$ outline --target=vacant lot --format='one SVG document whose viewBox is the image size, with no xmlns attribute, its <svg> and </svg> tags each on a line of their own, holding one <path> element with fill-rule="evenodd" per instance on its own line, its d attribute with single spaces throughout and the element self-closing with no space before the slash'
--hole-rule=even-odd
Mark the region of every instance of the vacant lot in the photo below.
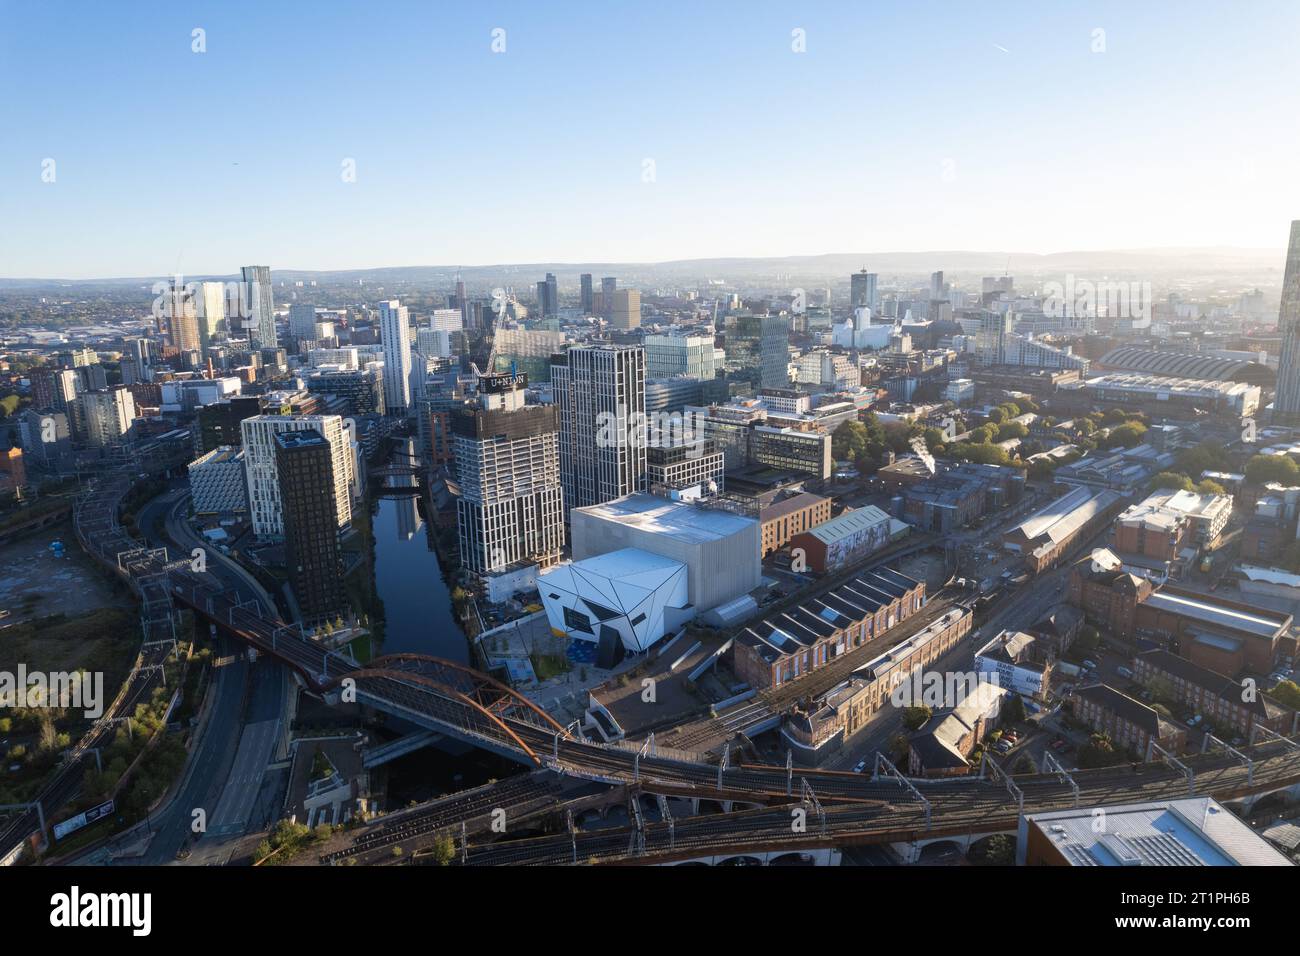
<svg viewBox="0 0 1300 956">
<path fill-rule="evenodd" d="M 9 611 L 0 624 L 9 624 L 59 613 L 72 616 L 108 606 L 130 606 L 125 593 L 114 588 L 78 545 L 70 521 L 35 533 L 0 548 L 0 611 Z M 49 545 L 57 539 L 65 545 L 64 558 L 55 557 Z"/>
<path fill-rule="evenodd" d="M 141 639 L 138 618 L 130 608 L 102 608 L 72 617 L 53 615 L 0 628 L 0 670 L 15 673 L 19 663 L 25 664 L 28 671 L 67 672 L 82 669 L 105 672 L 104 689 L 111 696 L 124 679 L 136 657 Z"/>
</svg>

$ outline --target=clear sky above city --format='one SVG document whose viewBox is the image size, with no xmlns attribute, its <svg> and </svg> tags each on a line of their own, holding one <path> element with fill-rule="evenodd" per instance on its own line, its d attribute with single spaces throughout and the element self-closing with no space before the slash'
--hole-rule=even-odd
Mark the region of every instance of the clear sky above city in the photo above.
<svg viewBox="0 0 1300 956">
<path fill-rule="evenodd" d="M 0 2 L 0 277 L 67 277 L 231 273 L 249 261 L 298 270 L 553 261 L 654 261 L 702 257 L 947 249 L 1032 252 L 1174 246 L 1284 247 L 1289 221 L 1300 216 L 1300 5 L 1293 2 L 1005 3 L 638 3 L 236 2 Z"/>
</svg>

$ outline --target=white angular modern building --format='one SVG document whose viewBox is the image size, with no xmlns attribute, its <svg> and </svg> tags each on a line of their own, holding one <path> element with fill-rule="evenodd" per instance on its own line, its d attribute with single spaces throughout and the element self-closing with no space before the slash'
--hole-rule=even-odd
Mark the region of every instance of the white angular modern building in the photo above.
<svg viewBox="0 0 1300 956">
<path fill-rule="evenodd" d="M 705 508 L 640 493 L 593 506 L 570 509 L 573 560 L 582 561 L 625 548 L 635 548 L 683 563 L 687 568 L 688 597 L 695 614 L 701 614 L 754 590 L 761 581 L 759 522 L 725 511 Z"/>
<path fill-rule="evenodd" d="M 609 643 L 615 635 L 627 651 L 641 652 L 694 616 L 688 602 L 688 569 L 685 563 L 635 548 L 626 548 L 556 567 L 537 578 L 538 588 L 551 628 L 575 639 L 598 643 Z"/>
</svg>

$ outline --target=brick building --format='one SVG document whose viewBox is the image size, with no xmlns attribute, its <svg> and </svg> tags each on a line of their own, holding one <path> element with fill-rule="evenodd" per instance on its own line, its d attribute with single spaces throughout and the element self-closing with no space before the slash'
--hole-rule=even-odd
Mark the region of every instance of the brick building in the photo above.
<svg viewBox="0 0 1300 956">
<path fill-rule="evenodd" d="M 1117 748 L 1130 749 L 1146 760 L 1148 744 L 1152 741 L 1168 752 L 1176 754 L 1182 751 L 1186 739 L 1184 730 L 1161 716 L 1152 708 L 1105 684 L 1095 684 L 1077 688 L 1071 696 L 1076 717 L 1090 725 L 1094 730 L 1107 734 Z"/>
<path fill-rule="evenodd" d="M 746 627 L 736 636 L 732 651 L 735 675 L 756 688 L 778 686 L 796 678 L 873 639 L 919 611 L 925 602 L 925 585 L 891 569 L 883 568 L 865 573 L 817 597 L 768 616 Z"/>
<path fill-rule="evenodd" d="M 795 536 L 829 520 L 831 516 L 831 499 L 805 492 L 791 496 L 761 509 L 759 516 L 761 528 L 761 556 L 765 558 L 784 547 Z"/>
<path fill-rule="evenodd" d="M 953 648 L 971 629 L 972 615 L 967 609 L 955 608 L 897 645 L 856 669 L 852 678 L 814 700 L 810 705 L 791 714 L 782 727 L 782 736 L 798 763 L 805 765 L 816 765 L 838 752 L 844 741 L 863 728 L 873 715 L 886 706 L 893 706 L 891 697 L 898 686 L 912 680 L 925 668 Z"/>
<path fill-rule="evenodd" d="M 808 568 L 818 573 L 836 570 L 886 546 L 891 537 L 891 520 L 889 515 L 874 506 L 869 505 L 862 508 L 847 511 L 806 531 L 794 535 L 789 542 L 792 549 L 802 549 Z"/>
<path fill-rule="evenodd" d="M 1071 604 L 1081 609 L 1085 616 L 1120 639 L 1130 640 L 1136 632 L 1137 607 L 1154 591 L 1154 584 L 1149 580 L 1125 571 L 1114 556 L 1100 550 L 1097 554 L 1081 559 L 1072 566 L 1069 577 L 1067 594 Z"/>
<path fill-rule="evenodd" d="M 995 728 L 1008 690 L 993 683 L 981 682 L 976 685 L 975 692 L 955 706 L 937 711 L 909 738 L 908 771 L 909 776 L 941 777 L 963 775 L 970 771 L 970 757 L 976 745 Z"/>
<path fill-rule="evenodd" d="M 1153 592 L 1137 606 L 1135 616 L 1135 633 L 1177 641 L 1183 656 L 1213 671 L 1232 674 L 1246 669 L 1265 675 L 1271 671 L 1279 654 L 1279 644 L 1288 633 L 1292 622 L 1291 615 L 1213 597 L 1180 587 L 1166 586 Z"/>
<path fill-rule="evenodd" d="M 1289 734 L 1295 731 L 1297 714 L 1265 696 L 1256 689 L 1162 649 L 1140 653 L 1133 660 L 1134 679 L 1148 686 L 1159 695 L 1166 695 L 1190 707 L 1205 718 L 1212 729 L 1227 728 L 1233 733 L 1244 737 L 1249 735 L 1252 725 L 1259 724 L 1277 733 Z"/>
</svg>

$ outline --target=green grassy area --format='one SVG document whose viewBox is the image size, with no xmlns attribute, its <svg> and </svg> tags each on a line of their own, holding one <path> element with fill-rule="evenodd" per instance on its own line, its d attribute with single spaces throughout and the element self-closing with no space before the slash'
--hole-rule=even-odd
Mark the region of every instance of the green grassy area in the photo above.
<svg viewBox="0 0 1300 956">
<path fill-rule="evenodd" d="M 545 680 L 566 673 L 572 669 L 572 664 L 564 654 L 549 654 L 535 653 L 529 656 L 535 673 L 539 680 Z"/>
<path fill-rule="evenodd" d="M 371 635 L 367 635 L 353 639 L 349 644 L 349 647 L 353 656 L 359 664 L 366 664 L 373 658 L 373 647 Z"/>
</svg>

